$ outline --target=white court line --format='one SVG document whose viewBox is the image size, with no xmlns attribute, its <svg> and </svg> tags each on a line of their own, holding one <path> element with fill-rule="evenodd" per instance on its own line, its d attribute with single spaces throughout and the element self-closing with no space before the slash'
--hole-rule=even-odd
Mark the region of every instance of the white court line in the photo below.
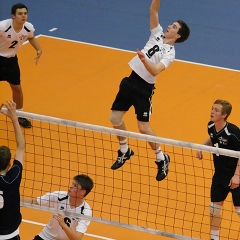
<svg viewBox="0 0 240 240">
<path fill-rule="evenodd" d="M 48 31 L 52 32 L 58 29 L 59 28 L 53 28 Z"/>
<path fill-rule="evenodd" d="M 51 36 L 40 34 L 34 37 L 42 37 L 40 36 L 56 39 L 66 41 L 77 43 L 89 45 L 94 46 L 110 49 L 121 51 L 133 53 L 137 53 L 134 51 L 133 51 L 122 49 L 111 47 L 106 46 L 102 45 L 94 44 L 86 42 L 79 41 L 68 39 L 62 38 Z M 240 72 L 240 70 L 227 68 L 211 65 L 199 63 L 188 61 L 183 60 L 175 59 L 175 61 L 183 62 L 191 64 L 199 65 L 209 67 L 221 69 L 226 70 L 238 72 Z"/>
<path fill-rule="evenodd" d="M 114 239 L 105 237 L 97 235 L 86 233 L 84 235 L 100 239 L 107 240 L 116 240 Z M 23 222 L 27 223 L 41 226 L 45 226 L 46 224 L 41 223 L 28 220 L 22 219 L 22 223 Z"/>
</svg>

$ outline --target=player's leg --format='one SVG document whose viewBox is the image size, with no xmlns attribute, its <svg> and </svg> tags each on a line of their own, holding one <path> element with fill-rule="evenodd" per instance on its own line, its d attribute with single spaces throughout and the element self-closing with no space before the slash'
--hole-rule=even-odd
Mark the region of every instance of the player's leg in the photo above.
<svg viewBox="0 0 240 240">
<path fill-rule="evenodd" d="M 20 68 L 19 68 L 17 56 L 5 60 L 9 62 L 8 63 L 6 70 L 5 68 L 6 74 L 5 72 L 6 79 L 10 85 L 10 86 L 12 90 L 12 96 L 13 100 L 16 104 L 16 109 L 21 111 L 23 107 L 23 94 L 20 82 Z M 19 120 L 19 124 L 26 128 L 30 128 L 31 127 L 31 123 L 28 119 L 21 117 L 19 117 L 18 120 Z"/>
<path fill-rule="evenodd" d="M 118 151 L 118 156 L 116 161 L 111 167 L 111 169 L 115 170 L 123 166 L 124 163 L 131 158 L 134 154 L 134 153 L 128 146 L 127 138 L 122 136 L 117 136 L 118 140 L 119 140 L 120 148 Z M 110 116 L 110 120 L 112 124 L 115 129 L 124 130 L 126 130 L 126 128 L 125 124 L 122 119 L 125 112 L 119 111 L 117 111 L 113 110 Z"/>
<path fill-rule="evenodd" d="M 22 89 L 20 84 L 18 85 L 16 85 L 10 84 L 10 86 L 12 90 L 12 98 L 13 100 L 16 104 L 16 109 L 19 110 L 20 108 L 20 111 L 23 107 L 23 94 Z"/>
<path fill-rule="evenodd" d="M 138 88 L 138 92 L 136 92 L 134 100 L 135 113 L 137 114 L 138 126 L 140 133 L 149 135 L 156 136 L 156 135 L 150 126 L 150 117 L 152 113 L 152 97 L 154 93 L 155 88 L 153 84 L 150 84 L 145 81 L 139 77 L 136 82 L 136 84 L 135 88 Z M 149 144 L 154 151 L 156 155 L 156 159 L 155 163 L 157 164 L 158 172 L 157 170 L 156 180 L 159 181 L 163 180 L 167 175 L 168 173 L 168 169 L 170 161 L 170 159 L 169 155 L 165 154 L 163 154 L 162 150 L 159 144 L 157 143 L 149 142 Z"/>
<path fill-rule="evenodd" d="M 229 186 L 228 188 L 229 181 L 223 181 L 218 178 L 219 177 L 213 176 L 212 180 L 211 191 L 211 202 L 209 206 L 210 220 L 210 224 L 211 240 L 219 240 L 219 236 L 220 232 L 219 231 L 221 223 L 221 212 L 222 206 L 229 192 Z"/>
<path fill-rule="evenodd" d="M 240 186 L 238 187 L 230 190 L 232 194 L 232 199 L 235 209 L 236 214 L 240 217 Z"/>
<path fill-rule="evenodd" d="M 126 130 L 126 126 L 123 120 L 124 115 L 128 110 L 131 106 L 130 91 L 131 93 L 130 86 L 130 80 L 129 78 L 125 78 L 121 81 L 119 91 L 112 105 L 110 118 L 113 128 L 121 130 Z M 128 160 L 134 155 L 134 152 L 129 148 L 128 147 L 128 143 L 126 137 L 118 136 L 117 137 L 119 141 L 120 147 L 118 151 L 118 156 L 116 161 L 111 167 L 111 169 L 115 170 L 119 168 Z"/>
<path fill-rule="evenodd" d="M 13 100 L 16 104 L 16 108 L 18 111 L 22 111 L 23 107 L 23 94 L 22 89 L 20 84 L 18 85 L 9 84 L 12 90 L 12 96 Z M 26 128 L 31 128 L 32 125 L 31 124 L 30 120 L 27 119 L 23 117 L 19 117 L 18 120 L 20 125 Z"/>
<path fill-rule="evenodd" d="M 159 181 L 163 180 L 167 175 L 169 170 L 170 157 L 166 154 L 163 154 L 162 150 L 159 144 L 157 143 L 152 142 L 148 142 L 150 146 L 154 151 L 156 155 L 156 159 L 155 163 L 156 163 L 158 169 L 156 177 L 156 180 Z M 141 121 L 138 120 L 138 126 L 140 133 L 149 135 L 156 136 L 156 135 L 152 129 L 150 127 L 150 123 Z"/>
</svg>

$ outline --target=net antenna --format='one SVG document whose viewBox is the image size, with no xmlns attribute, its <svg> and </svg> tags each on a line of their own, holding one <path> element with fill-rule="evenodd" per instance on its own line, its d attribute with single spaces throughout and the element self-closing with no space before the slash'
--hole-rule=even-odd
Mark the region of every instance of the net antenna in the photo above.
<svg viewBox="0 0 240 240">
<path fill-rule="evenodd" d="M 87 174 L 93 179 L 95 186 L 91 193 L 87 196 L 86 200 L 93 209 L 93 217 L 89 217 L 65 211 L 65 215 L 76 216 L 93 221 L 141 231 L 177 239 L 204 239 L 209 238 L 209 217 L 208 206 L 210 202 L 209 194 L 213 172 L 212 154 L 219 154 L 239 158 L 239 152 L 192 143 L 147 135 L 63 119 L 31 113 L 17 111 L 17 115 L 31 119 L 33 125 L 32 129 L 23 129 L 26 143 L 26 155 L 21 187 L 21 197 L 37 197 L 53 191 L 66 191 L 71 183 L 74 176 L 78 174 Z M 158 183 L 155 178 L 157 170 L 155 162 L 155 155 L 146 142 L 155 142 L 160 144 L 163 151 L 171 156 L 170 171 L 167 178 Z M 223 211 L 222 229 L 221 233 L 226 235 L 228 240 L 232 236 L 237 237 L 239 230 L 238 217 L 234 218 L 231 199 L 225 203 L 226 207 Z M 123 167 L 115 171 L 111 170 L 111 166 L 116 159 L 119 146 L 116 135 L 127 137 L 129 144 L 135 153 L 134 157 L 127 161 Z M 7 117 L 0 114 L 0 138 L 2 142 L 14 150 L 15 146 L 15 140 L 12 125 Z M 57 210 L 21 202 L 21 205 L 30 208 L 57 213 Z M 203 152 L 204 159 L 200 161 L 196 157 L 197 149 Z"/>
</svg>

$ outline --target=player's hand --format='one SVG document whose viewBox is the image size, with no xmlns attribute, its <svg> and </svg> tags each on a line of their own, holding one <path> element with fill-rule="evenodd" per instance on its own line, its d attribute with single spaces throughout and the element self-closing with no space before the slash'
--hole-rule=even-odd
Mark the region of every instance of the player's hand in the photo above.
<svg viewBox="0 0 240 240">
<path fill-rule="evenodd" d="M 203 158 L 202 151 L 197 151 L 196 153 L 196 157 L 200 160 L 204 159 Z"/>
<path fill-rule="evenodd" d="M 240 181 L 240 176 L 235 174 L 230 181 L 229 185 L 227 185 L 231 188 L 229 189 L 234 189 L 238 187 L 239 187 Z"/>
<path fill-rule="evenodd" d="M 40 57 L 42 53 L 42 50 L 38 50 L 37 53 L 37 57 L 34 59 L 36 64 L 37 65 L 39 61 Z"/>
<path fill-rule="evenodd" d="M 1 104 L 0 109 L 1 109 L 1 113 L 2 113 L 7 116 L 11 118 L 17 117 L 16 112 L 16 103 L 11 100 L 6 100 L 5 102 Z M 5 106 L 7 109 L 7 111 L 3 111 L 2 108 L 3 107 Z"/>
<path fill-rule="evenodd" d="M 60 226 L 63 227 L 65 224 L 64 220 L 64 216 L 60 214 L 56 214 L 52 216 L 54 217 L 52 218 L 54 218 L 58 221 Z"/>
<path fill-rule="evenodd" d="M 139 58 L 140 58 L 141 62 L 145 62 L 146 61 L 144 53 L 142 52 L 138 49 L 136 51 Z"/>
</svg>

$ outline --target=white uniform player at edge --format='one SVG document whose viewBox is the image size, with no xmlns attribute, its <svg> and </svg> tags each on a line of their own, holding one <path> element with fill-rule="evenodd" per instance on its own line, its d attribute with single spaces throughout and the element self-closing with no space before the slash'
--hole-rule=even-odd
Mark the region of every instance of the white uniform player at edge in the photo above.
<svg viewBox="0 0 240 240">
<path fill-rule="evenodd" d="M 37 40 L 34 36 L 35 29 L 31 23 L 27 22 L 28 14 L 28 9 L 23 3 L 19 3 L 12 6 L 11 13 L 12 19 L 7 19 L 0 22 L 0 81 L 7 81 L 11 87 L 13 100 L 16 104 L 17 110 L 23 110 L 23 95 L 20 78 L 20 70 L 18 62 L 17 53 L 27 39 L 37 52 L 37 55 L 35 59 L 35 62 L 37 65 L 42 52 L 41 48 Z M 31 122 L 27 119 L 23 117 L 19 117 L 18 120 L 21 126 L 27 128 L 31 128 Z"/>
<path fill-rule="evenodd" d="M 122 79 L 119 90 L 112 105 L 110 119 L 114 129 L 127 130 L 123 118 L 124 114 L 128 111 L 131 106 L 134 106 L 139 130 L 142 134 L 146 134 L 156 136 L 154 132 L 150 127 L 150 117 L 152 110 L 152 97 L 155 88 L 154 85 L 158 74 L 167 68 L 175 59 L 175 51 L 174 44 L 183 42 L 190 36 L 190 29 L 184 21 L 180 20 L 177 21 L 168 26 L 165 34 L 159 23 L 159 16 L 160 0 L 152 0 L 150 8 L 150 26 L 151 34 L 149 40 L 144 48 L 140 52 L 137 48 L 137 54 L 129 63 L 129 65 L 132 70 L 130 76 Z M 167 176 L 170 159 L 168 155 L 163 153 L 159 144 L 151 142 L 149 142 L 151 148 L 155 151 L 157 168 L 158 168 L 156 179 L 157 181 L 161 181 Z M 128 146 L 127 138 L 121 136 L 117 136 L 121 147 L 118 151 L 118 156 L 116 162 L 110 167 L 114 170 L 119 168 L 135 154 Z"/>
<path fill-rule="evenodd" d="M 81 175 L 76 175 L 73 179 L 72 185 L 69 187 L 68 191 L 61 191 L 49 192 L 42 196 L 37 198 L 23 197 L 22 200 L 24 202 L 38 205 L 46 207 L 53 208 L 59 211 L 65 211 L 79 214 L 83 214 L 85 216 L 92 216 L 92 212 L 91 208 L 87 202 L 85 201 L 85 197 L 90 193 L 94 185 L 92 179 L 88 176 L 84 174 L 79 174 Z M 53 214 L 52 218 L 39 234 L 32 239 L 35 240 L 74 240 L 76 239 L 81 240 L 83 237 L 91 221 L 82 219 L 78 216 L 73 217 L 62 214 Z"/>
</svg>

